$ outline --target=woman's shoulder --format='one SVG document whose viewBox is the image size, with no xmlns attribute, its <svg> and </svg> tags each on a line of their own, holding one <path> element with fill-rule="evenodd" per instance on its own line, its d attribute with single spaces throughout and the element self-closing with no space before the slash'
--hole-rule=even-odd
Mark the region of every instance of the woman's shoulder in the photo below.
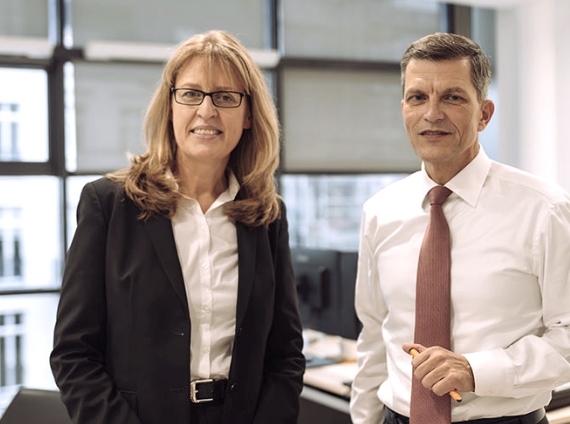
<svg viewBox="0 0 570 424">
<path fill-rule="evenodd" d="M 123 191 L 124 184 L 122 182 L 116 181 L 106 176 L 101 177 L 97 178 L 90 182 L 86 183 L 85 187 L 91 187 L 101 194 L 105 193 L 116 194 Z"/>
<path fill-rule="evenodd" d="M 83 189 L 83 195 L 88 195 L 90 192 L 103 202 L 121 200 L 124 196 L 124 185 L 122 182 L 114 180 L 106 176 L 95 179 L 96 180 L 86 183 Z"/>
</svg>

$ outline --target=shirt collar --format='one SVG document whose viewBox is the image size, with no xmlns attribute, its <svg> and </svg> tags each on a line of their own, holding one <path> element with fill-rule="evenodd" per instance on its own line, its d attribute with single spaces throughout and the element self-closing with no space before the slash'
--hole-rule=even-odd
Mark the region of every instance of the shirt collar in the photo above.
<svg viewBox="0 0 570 424">
<path fill-rule="evenodd" d="M 234 201 L 240 189 L 240 185 L 234 173 L 229 169 L 227 171 L 228 186 L 224 192 L 222 192 L 214 202 L 210 208 L 210 210 L 223 204 L 227 202 Z M 179 186 L 174 179 L 173 174 L 170 169 L 166 171 L 167 178 L 172 178 L 177 191 L 179 190 Z M 184 201 L 184 199 L 190 199 L 189 197 L 182 195 L 180 201 Z"/>
<path fill-rule="evenodd" d="M 235 200 L 236 196 L 240 189 L 240 185 L 234 173 L 229 169 L 227 174 L 228 178 L 228 188 L 222 193 L 220 195 L 218 199 L 220 201 L 223 203 Z"/>
<path fill-rule="evenodd" d="M 239 192 L 240 186 L 238 181 L 234 174 L 230 169 L 227 173 L 228 182 L 228 186 L 225 191 L 221 193 L 218 197 L 213 203 L 208 210 L 208 212 L 213 210 L 221 206 L 226 203 L 234 201 L 238 192 Z"/>
<path fill-rule="evenodd" d="M 461 198 L 471 206 L 475 208 L 491 166 L 491 161 L 481 145 L 479 151 L 473 160 L 449 181 L 445 184 L 453 193 Z M 428 175 L 425 170 L 425 166 L 422 162 L 423 188 L 423 201 L 430 189 L 437 185 Z"/>
</svg>

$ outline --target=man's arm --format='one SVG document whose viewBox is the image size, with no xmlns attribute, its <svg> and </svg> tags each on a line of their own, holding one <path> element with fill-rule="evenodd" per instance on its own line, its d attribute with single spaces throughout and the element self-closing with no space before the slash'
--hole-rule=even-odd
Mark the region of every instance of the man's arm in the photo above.
<svg viewBox="0 0 570 424">
<path fill-rule="evenodd" d="M 387 379 L 386 351 L 382 336 L 382 323 L 387 311 L 385 305 L 380 303 L 379 283 L 374 258 L 363 228 L 361 232 L 358 265 L 355 300 L 356 312 L 363 326 L 357 342 L 358 371 L 353 382 L 350 402 L 351 416 L 353 424 L 377 424 L 383 422 L 383 405 L 378 398 L 377 394 L 380 384 Z M 364 218 L 362 227 L 364 228 Z"/>
</svg>

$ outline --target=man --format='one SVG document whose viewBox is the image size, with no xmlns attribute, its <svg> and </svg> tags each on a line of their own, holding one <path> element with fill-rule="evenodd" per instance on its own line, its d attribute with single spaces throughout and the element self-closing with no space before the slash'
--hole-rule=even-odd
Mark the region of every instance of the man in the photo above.
<svg viewBox="0 0 570 424">
<path fill-rule="evenodd" d="M 489 61 L 476 43 L 462 36 L 437 33 L 418 40 L 407 49 L 401 63 L 403 93 L 402 108 L 404 123 L 411 146 L 422 161 L 421 170 L 383 189 L 365 203 L 363 210 L 356 294 L 356 309 L 363 326 L 357 345 L 359 369 L 353 383 L 351 413 L 353 424 L 408 423 L 411 409 L 412 380 L 416 380 L 430 396 L 452 404 L 449 416 L 438 422 L 429 411 L 411 423 L 432 424 L 436 422 L 517 423 L 547 423 L 543 407 L 549 403 L 552 389 L 570 380 L 570 195 L 559 187 L 529 174 L 489 159 L 478 141 L 478 133 L 487 126 L 494 112 L 494 103 L 486 98 L 491 74 Z M 427 192 L 435 186 L 445 186 L 452 192 L 442 206 L 450 231 L 450 348 L 414 343 L 416 316 L 416 280 L 419 254 L 430 213 Z M 457 391 L 463 401 L 453 401 L 449 394 Z"/>
</svg>

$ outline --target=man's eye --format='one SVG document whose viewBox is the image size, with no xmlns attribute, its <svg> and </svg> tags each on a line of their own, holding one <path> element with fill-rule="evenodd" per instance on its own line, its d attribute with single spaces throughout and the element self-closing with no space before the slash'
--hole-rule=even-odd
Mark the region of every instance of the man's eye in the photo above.
<svg viewBox="0 0 570 424">
<path fill-rule="evenodd" d="M 419 94 L 415 94 L 408 97 L 408 101 L 411 102 L 417 102 L 421 101 L 426 97 L 424 96 Z"/>
</svg>

